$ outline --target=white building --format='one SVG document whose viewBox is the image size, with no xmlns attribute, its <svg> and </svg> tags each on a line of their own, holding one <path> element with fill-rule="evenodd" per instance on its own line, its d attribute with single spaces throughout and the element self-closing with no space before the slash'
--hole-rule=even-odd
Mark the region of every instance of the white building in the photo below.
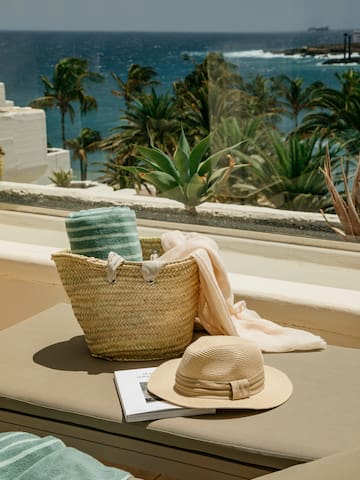
<svg viewBox="0 0 360 480">
<path fill-rule="evenodd" d="M 6 100 L 5 87 L 4 83 L 0 83 L 0 146 L 5 153 L 4 160 L 4 171 L 3 180 L 24 183 L 28 183 L 49 184 L 49 178 L 54 170 L 62 169 L 66 170 L 70 170 L 70 158 L 67 150 L 53 148 L 49 150 L 47 147 L 47 138 L 45 112 L 39 109 L 34 109 L 30 107 L 22 107 L 14 106 L 12 101 Z"/>
</svg>

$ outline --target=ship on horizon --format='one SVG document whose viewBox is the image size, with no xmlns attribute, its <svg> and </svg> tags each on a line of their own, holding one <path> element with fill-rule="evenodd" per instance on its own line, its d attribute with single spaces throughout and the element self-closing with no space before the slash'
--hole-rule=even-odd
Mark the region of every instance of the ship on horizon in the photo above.
<svg viewBox="0 0 360 480">
<path fill-rule="evenodd" d="M 330 29 L 330 27 L 328 26 L 319 26 L 315 27 L 312 27 L 308 28 L 308 31 L 311 32 L 318 32 L 329 31 Z"/>
</svg>

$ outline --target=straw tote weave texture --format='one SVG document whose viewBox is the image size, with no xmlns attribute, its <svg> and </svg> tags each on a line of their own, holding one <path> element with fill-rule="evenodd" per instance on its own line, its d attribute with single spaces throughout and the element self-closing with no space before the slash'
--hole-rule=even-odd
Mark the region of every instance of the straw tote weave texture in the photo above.
<svg viewBox="0 0 360 480">
<path fill-rule="evenodd" d="M 189 257 L 183 260 L 166 263 L 162 268 L 153 282 L 146 282 L 143 277 L 141 262 L 126 261 L 116 269 L 116 282 L 111 285 L 107 279 L 107 261 L 71 253 L 67 251 L 61 251 L 52 255 L 64 288 L 70 299 L 74 313 L 84 333 L 90 352 L 93 356 L 114 360 L 149 360 L 173 358 L 180 355 L 192 340 L 194 321 L 197 314 L 199 287 L 198 267 L 195 261 Z M 155 250 L 162 254 L 160 238 L 140 239 L 144 260 L 149 259 L 151 253 Z"/>
</svg>

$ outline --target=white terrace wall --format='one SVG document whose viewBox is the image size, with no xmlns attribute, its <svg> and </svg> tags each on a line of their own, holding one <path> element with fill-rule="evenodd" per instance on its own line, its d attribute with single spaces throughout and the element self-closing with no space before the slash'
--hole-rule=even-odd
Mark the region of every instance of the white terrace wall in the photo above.
<svg viewBox="0 0 360 480">
<path fill-rule="evenodd" d="M 360 290 L 360 252 L 338 250 L 289 244 L 219 235 L 209 227 L 204 233 L 212 236 L 219 246 L 224 263 L 227 270 L 236 300 L 246 300 L 248 307 L 256 311 L 263 317 L 281 324 L 312 331 L 326 339 L 329 343 L 360 348 Z M 0 330 L 61 302 L 69 302 L 51 257 L 51 253 L 69 247 L 64 217 L 0 210 L 0 295 L 1 301 Z M 139 218 L 139 236 L 144 237 L 158 236 L 167 228 L 157 222 L 149 222 L 144 226 Z"/>
</svg>

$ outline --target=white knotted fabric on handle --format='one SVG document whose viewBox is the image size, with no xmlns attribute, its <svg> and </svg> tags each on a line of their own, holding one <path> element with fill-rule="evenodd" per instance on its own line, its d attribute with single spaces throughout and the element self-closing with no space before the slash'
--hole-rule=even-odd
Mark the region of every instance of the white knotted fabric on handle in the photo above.
<svg viewBox="0 0 360 480">
<path fill-rule="evenodd" d="M 307 350 L 322 349 L 326 347 L 326 342 L 320 337 L 304 330 L 281 326 L 269 320 L 262 318 L 254 311 L 248 309 L 244 301 L 234 303 L 234 297 L 226 269 L 220 256 L 218 247 L 215 241 L 208 237 L 197 233 L 183 233 L 179 231 L 169 231 L 161 235 L 162 246 L 165 253 L 159 257 L 159 261 L 173 261 L 182 259 L 191 255 L 197 263 L 199 269 L 200 283 L 200 290 L 198 316 L 201 323 L 208 333 L 212 335 L 234 335 L 253 341 L 265 352 L 287 352 L 297 350 Z"/>
</svg>

